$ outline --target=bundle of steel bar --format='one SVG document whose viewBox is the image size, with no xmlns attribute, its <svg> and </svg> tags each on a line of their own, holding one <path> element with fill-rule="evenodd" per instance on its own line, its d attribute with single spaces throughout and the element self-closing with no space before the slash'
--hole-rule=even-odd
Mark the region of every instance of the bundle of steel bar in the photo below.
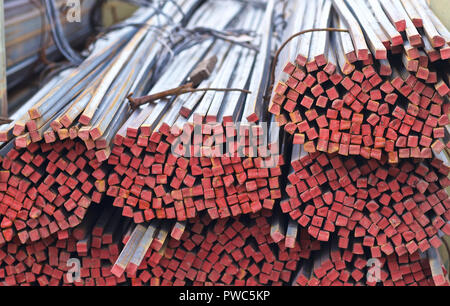
<svg viewBox="0 0 450 306">
<path fill-rule="evenodd" d="M 320 242 L 310 240 L 303 230 L 300 235 L 302 239 L 300 243 L 296 241 L 294 248 L 286 248 L 284 241 L 274 242 L 271 235 L 270 211 L 264 210 L 257 213 L 239 217 L 213 220 L 206 214 L 187 223 L 177 223 L 169 236 L 169 228 L 164 225 L 160 226 L 158 220 L 152 221 L 147 228 L 139 224 L 132 233 L 111 272 L 118 277 L 124 275 L 131 280 L 132 285 L 280 285 L 291 283 L 300 259 L 309 258 L 311 252 L 320 248 Z"/>
<path fill-rule="evenodd" d="M 94 43 L 92 53 L 80 66 L 63 72 L 52 80 L 30 99 L 15 115 L 12 123 L 0 127 L 0 140 L 5 142 L 0 150 L 2 158 L 1 185 L 1 241 L 9 241 L 17 234 L 23 244 L 29 239 L 33 241 L 46 237 L 58 231 L 64 231 L 79 224 L 83 218 L 91 202 L 99 203 L 106 189 L 105 179 L 107 172 L 102 157 L 103 152 L 108 150 L 112 139 L 129 110 L 125 97 L 130 88 L 138 92 L 146 88 L 150 75 L 148 71 L 155 67 L 156 58 L 160 51 L 166 48 L 157 38 L 158 32 L 164 30 L 164 24 L 158 25 L 159 15 L 167 13 L 167 18 L 173 17 L 170 22 L 180 22 L 184 13 L 176 8 L 177 3 L 170 2 L 165 5 L 162 12 L 152 7 L 140 9 L 117 30 L 108 33 Z M 179 3 L 181 9 L 188 13 L 198 2 L 193 0 L 186 0 Z M 141 55 L 148 51 L 148 58 Z"/>
<path fill-rule="evenodd" d="M 380 159 L 383 152 L 387 152 L 391 164 L 402 158 L 432 158 L 432 151 L 439 153 L 445 146 L 445 127 L 448 123 L 448 59 L 450 55 L 449 33 L 423 0 L 418 1 L 404 0 L 387 1 L 383 0 L 360 1 L 350 0 L 325 0 L 312 2 L 298 1 L 298 16 L 306 16 L 294 19 L 288 33 L 293 34 L 302 30 L 331 27 L 348 29 L 348 33 L 319 31 L 302 35 L 296 40 L 292 40 L 278 59 L 283 66 L 276 71 L 274 91 L 268 108 L 286 132 L 292 135 L 294 144 L 303 144 L 308 152 L 337 152 L 342 155 L 360 155 L 366 158 Z"/>
<path fill-rule="evenodd" d="M 386 155 L 379 161 L 372 159 L 368 161 L 361 157 L 346 158 L 336 154 L 317 153 L 309 154 L 301 150 L 300 145 L 295 145 L 293 150 L 292 167 L 288 177 L 290 184 L 285 188 L 289 198 L 281 202 L 281 209 L 301 225 L 308 228 L 308 233 L 321 241 L 328 241 L 333 237 L 332 232 L 340 237 L 340 247 L 346 248 L 350 238 L 364 238 L 363 244 L 387 255 L 395 253 L 401 256 L 407 253 L 411 254 L 419 250 L 424 252 L 431 247 L 438 248 L 442 243 L 437 232 L 450 233 L 450 200 L 446 190 L 450 183 L 448 176 L 450 167 L 437 158 L 426 160 L 404 160 L 394 165 L 388 165 Z"/>
<path fill-rule="evenodd" d="M 74 285 L 80 285 L 89 286 L 93 285 L 100 286 L 114 286 L 128 281 L 123 277 L 115 277 L 111 272 L 111 268 L 118 257 L 123 245 L 122 240 L 131 230 L 131 225 L 129 221 L 121 216 L 121 212 L 113 207 L 110 202 L 103 207 L 89 212 L 81 225 L 72 230 L 71 235 L 76 240 L 76 254 L 74 257 L 81 261 L 79 281 L 73 281 Z"/>
<path fill-rule="evenodd" d="M 30 285 L 45 286 L 72 285 L 78 286 L 151 285 L 302 285 L 316 286 L 327 285 L 443 285 L 447 283 L 439 254 L 433 248 L 423 255 L 416 251 L 412 254 L 381 256 L 367 251 L 360 239 L 354 239 L 347 249 L 340 249 L 336 239 L 324 245 L 310 237 L 305 230 L 299 230 L 299 237 L 293 233 L 293 223 L 288 225 L 284 239 L 279 240 L 279 235 L 275 234 L 282 226 L 266 209 L 256 214 L 212 221 L 207 214 L 188 222 L 176 222 L 173 226 L 167 221 L 154 220 L 147 225 L 136 225 L 121 216 L 120 211 L 109 206 L 91 208 L 89 217 L 67 235 L 55 234 L 40 241 L 22 244 L 18 241 L 12 241 L 0 249 L 0 284 L 10 286 L 26 286 Z M 293 238 L 294 246 L 287 249 L 288 237 Z"/>
<path fill-rule="evenodd" d="M 69 268 L 65 265 L 70 258 L 72 252 L 75 252 L 76 241 L 71 237 L 62 239 L 58 239 L 57 235 L 55 234 L 36 242 L 31 242 L 26 245 L 14 240 L 3 246 L 0 251 L 1 263 L 0 274 L 1 284 L 4 286 L 24 286 L 35 285 L 44 286 L 51 285 L 55 286 L 60 284 Z"/>
<path fill-rule="evenodd" d="M 88 217 L 78 226 L 69 233 L 64 234 L 58 233 L 36 242 L 31 241 L 25 244 L 15 240 L 5 245 L 1 251 L 0 278 L 0 283 L 4 285 L 21 285 L 56 286 L 61 285 L 92 286 L 115 285 L 128 282 L 123 276 L 118 278 L 111 274 L 111 267 L 116 260 L 122 247 L 122 237 L 127 233 L 130 223 L 123 219 L 119 211 L 110 206 L 96 207 L 90 210 Z"/>
<path fill-rule="evenodd" d="M 444 149 L 448 139 L 448 66 L 450 34 L 422 0 L 347 0 L 287 1 L 285 7 L 288 12 L 284 34 L 273 33 L 277 9 L 276 2 L 178 0 L 139 9 L 131 18 L 93 43 L 89 56 L 78 66 L 59 73 L 12 116 L 14 122 L 0 126 L 0 285 L 323 285 L 446 285 L 446 276 L 436 249 L 442 244 L 441 235 L 450 233 L 449 167 Z M 270 62 L 279 40 L 285 41 L 298 31 L 333 26 L 349 32 L 316 31 L 302 35 L 280 52 L 272 81 Z M 266 98 L 273 80 L 275 85 L 270 101 Z"/>
<path fill-rule="evenodd" d="M 274 1 L 269 1 L 265 9 L 250 6 L 245 10 L 241 10 L 243 5 L 232 1 L 233 6 L 228 6 L 225 16 L 220 6 L 223 2 L 209 2 L 205 10 L 210 7 L 207 13 L 198 10 L 202 17 L 198 21 L 195 14 L 187 28 L 215 26 L 220 31 L 228 26 L 246 31 L 257 31 L 256 43 L 259 52 L 242 45 L 222 40 L 208 40 L 184 51 L 174 58 L 150 92 L 149 96 L 182 85 L 185 80 L 192 82 L 199 69 L 212 65 L 209 78 L 200 82 L 198 88 L 220 88 L 249 89 L 251 93 L 247 95 L 239 91 L 227 92 L 193 92 L 187 95 L 170 98 L 169 102 L 161 100 L 138 108 L 121 127 L 115 137 L 114 144 L 108 163 L 114 166 L 113 172 L 109 175 L 107 196 L 115 197 L 114 205 L 123 208 L 123 215 L 132 218 L 136 224 L 154 219 L 176 219 L 180 221 L 195 217 L 200 212 L 204 210 L 214 219 L 255 212 L 264 208 L 271 209 L 281 194 L 278 178 L 281 174 L 282 156 L 279 152 L 279 131 L 276 127 L 268 133 L 263 133 L 263 126 L 256 124 L 263 116 L 263 95 L 266 87 L 271 30 L 270 25 Z M 219 14 L 221 23 L 217 22 Z"/>
<path fill-rule="evenodd" d="M 99 203 L 104 193 L 105 179 L 106 174 L 104 168 L 95 158 L 94 150 L 87 151 L 82 143 L 71 140 L 63 142 L 59 141 L 52 144 L 40 143 L 32 143 L 24 150 L 20 151 L 13 148 L 6 154 L 2 151 L 1 189 L 2 241 L 9 241 L 17 234 L 22 244 L 28 240 L 35 241 L 47 237 L 56 232 L 77 226 L 83 219 L 92 202 Z"/>
<path fill-rule="evenodd" d="M 293 231 L 294 224 L 290 224 L 285 240 L 274 234 L 279 228 L 279 224 L 270 218 L 271 212 L 266 210 L 256 214 L 238 218 L 229 218 L 216 221 L 211 220 L 208 215 L 185 222 L 175 222 L 155 220 L 145 225 L 135 225 L 128 219 L 121 217 L 121 210 L 105 205 L 90 208 L 89 214 L 79 226 L 64 234 L 60 232 L 39 241 L 23 244 L 17 239 L 5 245 L 0 251 L 0 285 L 24 285 L 55 286 L 60 285 L 93 286 L 126 284 L 131 285 L 180 285 L 184 284 L 205 285 L 219 284 L 278 285 L 290 283 L 301 259 L 308 259 L 311 253 L 320 249 L 320 242 L 312 240 L 305 230 Z M 293 247 L 287 248 L 288 239 L 293 239 Z"/>
<path fill-rule="evenodd" d="M 354 241 L 352 246 L 344 250 L 339 248 L 337 240 L 333 240 L 314 254 L 311 259 L 302 262 L 301 266 L 296 275 L 293 284 L 297 286 L 374 286 L 378 285 L 387 286 L 436 286 L 449 285 L 443 276 L 444 272 L 439 262 L 438 255 L 435 250 L 430 254 L 415 252 L 411 254 L 405 254 L 401 256 L 394 254 L 388 256 L 377 258 L 365 253 L 361 243 Z"/>
</svg>

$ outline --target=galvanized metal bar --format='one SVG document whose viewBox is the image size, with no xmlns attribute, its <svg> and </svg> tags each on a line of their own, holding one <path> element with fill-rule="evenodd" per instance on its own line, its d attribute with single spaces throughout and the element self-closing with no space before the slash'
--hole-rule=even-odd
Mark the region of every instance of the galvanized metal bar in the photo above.
<svg viewBox="0 0 450 306">
<path fill-rule="evenodd" d="M 271 36 L 272 38 L 271 26 L 273 18 L 274 1 L 268 0 L 262 21 L 263 23 L 259 28 L 258 33 L 260 40 L 259 50 L 255 62 L 249 87 L 251 93 L 247 95 L 241 120 L 242 123 L 251 122 L 256 122 L 260 120 L 263 109 L 263 98 L 266 88 L 264 85 L 268 79 L 270 64 Z"/>
<path fill-rule="evenodd" d="M 334 7 L 341 16 L 343 20 L 346 24 L 349 30 L 353 40 L 355 47 L 356 53 L 358 60 L 364 60 L 368 59 L 368 48 L 362 31 L 357 21 L 353 16 L 345 4 L 343 0 L 333 0 Z"/>
</svg>

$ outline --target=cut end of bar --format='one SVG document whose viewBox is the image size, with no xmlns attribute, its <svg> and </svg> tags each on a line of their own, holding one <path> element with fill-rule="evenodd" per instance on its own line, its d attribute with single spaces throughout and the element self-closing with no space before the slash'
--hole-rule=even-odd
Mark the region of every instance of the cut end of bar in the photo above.
<svg viewBox="0 0 450 306">
<path fill-rule="evenodd" d="M 15 142 L 16 147 L 22 148 L 26 148 L 28 144 L 28 134 L 26 135 L 16 137 Z"/>
<path fill-rule="evenodd" d="M 387 59 L 387 50 L 376 50 L 375 54 L 375 58 L 378 59 Z"/>
<path fill-rule="evenodd" d="M 31 119 L 37 119 L 41 117 L 41 115 L 37 109 L 32 108 L 32 109 L 29 110 L 28 113 Z"/>
<path fill-rule="evenodd" d="M 299 66 L 304 67 L 306 65 L 307 59 L 306 57 L 300 54 L 298 54 L 296 58 L 296 62 Z"/>
<path fill-rule="evenodd" d="M 442 48 L 438 51 L 440 51 L 440 58 L 443 60 L 446 60 L 450 58 L 450 46 L 446 45 L 446 46 Z M 438 55 L 439 55 L 436 51 L 437 55 L 435 55 L 436 60 L 435 58 L 434 60 L 430 59 L 430 61 L 435 61 L 439 59 Z"/>
<path fill-rule="evenodd" d="M 296 240 L 294 238 L 290 237 L 286 237 L 285 242 L 285 247 L 288 248 L 294 248 L 295 246 L 295 242 Z"/>
<path fill-rule="evenodd" d="M 25 130 L 25 125 L 24 125 L 20 123 L 16 123 L 14 126 L 14 127 L 12 132 L 14 136 L 19 136 L 23 134 Z"/>
<path fill-rule="evenodd" d="M 422 45 L 422 39 L 421 35 L 417 34 L 418 35 L 413 35 L 409 37 L 410 44 L 414 47 L 418 47 Z"/>
<path fill-rule="evenodd" d="M 72 123 L 72 121 L 66 113 L 65 115 L 63 115 L 61 119 L 58 121 L 66 128 L 68 128 Z"/>
<path fill-rule="evenodd" d="M 8 133 L 6 132 L 0 132 L 0 140 L 1 142 L 5 142 L 9 140 L 8 137 Z"/>
<path fill-rule="evenodd" d="M 128 127 L 126 131 L 126 136 L 132 138 L 136 138 L 138 133 L 138 128 L 130 127 Z M 122 140 L 123 140 L 123 138 L 125 137 L 121 136 Z M 119 136 L 118 134 L 117 136 Z"/>
<path fill-rule="evenodd" d="M 76 127 L 71 127 L 69 130 L 69 135 L 70 139 L 76 139 L 74 138 L 78 137 L 78 128 Z"/>
<path fill-rule="evenodd" d="M 145 136 L 149 137 L 152 133 L 151 127 L 148 125 L 141 125 L 140 129 L 141 135 L 141 136 Z"/>
<path fill-rule="evenodd" d="M 211 115 L 207 115 L 206 118 L 206 123 L 212 123 L 217 122 L 217 116 Z"/>
<path fill-rule="evenodd" d="M 124 138 L 122 135 L 116 134 L 114 137 L 113 141 L 114 145 L 119 146 L 121 146 L 123 142 Z"/>
<path fill-rule="evenodd" d="M 326 66 L 325 66 L 323 70 L 329 75 L 335 74 L 334 73 L 336 70 L 336 65 L 334 63 L 328 62 Z"/>
<path fill-rule="evenodd" d="M 250 122 L 254 123 L 258 122 L 259 119 L 257 114 L 255 113 L 250 114 L 249 117 L 248 115 L 246 119 Z"/>
<path fill-rule="evenodd" d="M 102 135 L 103 134 L 98 127 L 95 127 L 91 129 L 89 133 L 91 136 L 93 140 L 95 140 L 99 139 Z"/>
<path fill-rule="evenodd" d="M 277 243 L 281 241 L 284 237 L 285 236 L 281 233 L 277 231 L 276 231 L 272 233 L 271 232 L 271 236 L 275 243 Z"/>
<path fill-rule="evenodd" d="M 69 137 L 69 130 L 64 128 L 65 129 L 62 129 L 58 130 L 58 136 L 60 140 L 63 140 Z M 56 134 L 52 131 L 49 131 L 54 135 Z M 45 135 L 44 136 L 45 138 Z"/>
<path fill-rule="evenodd" d="M 312 60 L 306 63 L 306 68 L 307 72 L 309 72 L 310 73 L 315 71 L 318 70 L 318 66 L 315 60 Z"/>
<path fill-rule="evenodd" d="M 106 150 L 102 149 L 102 150 L 97 151 L 95 154 L 99 162 L 103 162 L 103 161 L 107 160 L 110 154 L 110 152 Z"/>
<path fill-rule="evenodd" d="M 95 145 L 97 149 L 105 149 L 107 147 L 107 143 L 106 139 L 102 138 L 95 140 Z"/>
<path fill-rule="evenodd" d="M 346 62 L 342 70 L 342 72 L 345 74 L 343 75 L 347 75 L 353 72 L 355 68 L 356 67 L 352 64 L 347 62 L 347 64 Z"/>
<path fill-rule="evenodd" d="M 203 116 L 199 114 L 194 113 L 193 118 L 193 123 L 196 125 L 201 125 L 203 122 Z"/>
<path fill-rule="evenodd" d="M 136 275 L 138 267 L 139 266 L 134 263 L 129 263 L 126 269 L 127 274 L 130 275 Z"/>
<path fill-rule="evenodd" d="M 82 124 L 83 125 L 88 125 L 90 123 L 91 119 L 91 118 L 83 114 L 82 114 L 79 119 L 78 122 Z"/>
<path fill-rule="evenodd" d="M 84 234 L 85 235 L 83 230 L 79 229 L 75 228 L 77 229 L 74 229 L 72 234 L 75 239 L 78 240 L 82 240 L 84 238 Z"/>
<path fill-rule="evenodd" d="M 390 76 L 392 74 L 392 70 L 391 66 L 385 65 L 380 65 L 380 72 L 379 70 L 380 75 L 385 76 Z"/>
<path fill-rule="evenodd" d="M 171 135 L 176 136 L 174 137 L 180 136 L 182 132 L 182 128 L 178 127 L 180 126 L 174 125 L 170 128 L 170 131 Z"/>
<path fill-rule="evenodd" d="M 443 286 L 447 284 L 447 282 L 444 276 L 445 275 L 435 275 L 437 276 L 433 276 L 433 281 L 436 286 Z"/>
<path fill-rule="evenodd" d="M 423 20 L 420 18 L 413 18 L 412 21 L 414 25 L 416 28 L 420 28 L 423 27 Z"/>
<path fill-rule="evenodd" d="M 419 49 L 414 47 L 415 48 L 410 48 L 406 50 L 407 57 L 412 60 L 420 58 L 420 54 Z"/>
<path fill-rule="evenodd" d="M 405 31 L 406 27 L 406 22 L 403 18 L 403 20 L 396 21 L 394 24 L 396 29 L 397 29 L 397 31 L 401 32 Z"/>
<path fill-rule="evenodd" d="M 357 51 L 357 59 L 361 61 L 364 61 L 369 59 L 368 49 L 360 49 L 358 50 Z"/>
<path fill-rule="evenodd" d="M 184 231 L 174 227 L 171 233 L 171 237 L 175 239 L 176 240 L 180 240 L 182 235 L 183 235 Z"/>
<path fill-rule="evenodd" d="M 84 242 L 78 242 L 76 246 L 77 252 L 80 253 L 86 253 L 87 251 L 87 244 Z"/>
<path fill-rule="evenodd" d="M 28 241 L 29 237 L 28 232 L 24 230 L 19 233 L 18 234 L 19 239 L 22 244 L 24 244 Z"/>
<path fill-rule="evenodd" d="M 42 140 L 42 138 L 41 134 L 36 131 L 30 131 L 29 134 L 32 142 L 38 142 Z"/>
<path fill-rule="evenodd" d="M 437 35 L 433 37 L 431 42 L 434 49 L 435 48 L 439 48 L 445 45 L 446 42 L 444 38 L 440 36 Z"/>
<path fill-rule="evenodd" d="M 5 241 L 8 242 L 12 240 L 14 236 L 14 232 L 12 228 L 9 228 L 4 230 L 3 229 L 2 233 Z"/>
<path fill-rule="evenodd" d="M 78 132 L 78 137 L 83 140 L 85 140 L 89 139 L 89 128 L 85 127 L 82 127 Z"/>
<path fill-rule="evenodd" d="M 188 118 L 190 116 L 191 110 L 183 106 L 182 108 L 181 106 L 180 113 L 184 118 Z"/>
<path fill-rule="evenodd" d="M 325 55 L 322 54 L 320 55 L 315 56 L 315 61 L 317 65 L 318 66 L 320 67 L 325 65 L 327 64 L 327 60 L 325 56 Z"/>
<path fill-rule="evenodd" d="M 345 55 L 346 58 L 349 63 L 353 63 L 357 61 L 358 59 L 355 52 L 353 51 L 351 52 L 350 52 L 346 54 Z"/>
<path fill-rule="evenodd" d="M 50 126 L 55 132 L 62 128 L 63 126 L 59 121 L 58 119 L 55 120 L 50 123 Z"/>
<path fill-rule="evenodd" d="M 48 131 L 44 133 L 44 138 L 46 143 L 52 143 L 56 141 L 55 133 L 52 131 Z"/>
<path fill-rule="evenodd" d="M 392 46 L 399 46 L 403 44 L 403 39 L 401 35 L 397 35 L 397 36 L 392 37 Z"/>
<path fill-rule="evenodd" d="M 34 120 L 30 120 L 26 122 L 26 126 L 29 132 L 30 131 L 36 131 L 37 129 L 37 125 L 35 121 Z"/>
</svg>

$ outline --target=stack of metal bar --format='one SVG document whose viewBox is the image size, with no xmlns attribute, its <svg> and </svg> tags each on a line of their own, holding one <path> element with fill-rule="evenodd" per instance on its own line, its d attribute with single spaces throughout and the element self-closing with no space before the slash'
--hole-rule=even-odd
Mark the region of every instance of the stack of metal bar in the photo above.
<svg viewBox="0 0 450 306">
<path fill-rule="evenodd" d="M 106 190 L 106 166 L 98 156 L 102 156 L 102 152 L 108 149 L 112 139 L 129 110 L 125 97 L 129 89 L 140 91 L 147 85 L 149 77 L 148 72 L 155 65 L 156 57 L 165 46 L 156 39 L 166 24 L 157 25 L 160 19 L 157 7 L 139 9 L 135 15 L 120 26 L 95 42 L 90 55 L 80 66 L 63 72 L 43 88 L 16 112 L 13 122 L 0 127 L 1 141 L 5 142 L 1 149 L 2 163 L 1 181 L 2 189 L 2 241 L 9 241 L 17 234 L 23 243 L 29 240 L 34 241 L 44 238 L 58 231 L 65 231 L 78 225 L 92 202 L 99 203 Z M 182 21 L 182 14 L 176 8 L 176 4 L 167 4 L 165 8 L 168 18 L 172 14 L 175 21 Z M 188 12 L 196 5 L 198 1 L 181 1 L 181 8 Z M 147 57 L 142 57 L 143 52 L 153 52 Z M 143 23 L 142 27 L 135 26 Z"/>
<path fill-rule="evenodd" d="M 447 141 L 448 107 L 448 56 L 447 31 L 423 1 L 355 1 L 327 0 L 314 2 L 297 1 L 300 14 L 308 17 L 299 22 L 297 18 L 290 23 L 287 38 L 304 29 L 335 27 L 341 29 L 348 29 L 348 33 L 321 31 L 303 34 L 280 53 L 279 62 L 275 70 L 275 84 L 269 111 L 275 115 L 278 123 L 291 137 L 291 162 L 286 189 L 280 204 L 281 210 L 308 230 L 309 235 L 320 241 L 327 242 L 338 250 L 322 251 L 326 258 L 345 251 L 350 257 L 337 274 L 332 263 L 325 260 L 327 268 L 322 269 L 320 256 L 313 258 L 299 275 L 298 284 L 344 284 L 350 279 L 353 284 L 371 284 L 362 278 L 366 273 L 365 263 L 372 258 L 388 262 L 388 269 L 383 273 L 382 283 L 388 285 L 427 284 L 438 272 L 429 273 L 429 268 L 418 265 L 419 253 L 433 252 L 442 245 L 441 236 L 450 234 L 450 209 L 447 191 L 449 169 L 444 145 Z M 398 275 L 398 265 L 390 264 L 408 259 L 418 268 L 409 274 L 404 271 Z M 445 284 L 438 275 L 434 283 Z M 355 249 L 354 255 L 363 255 L 356 259 L 350 256 Z"/>
<path fill-rule="evenodd" d="M 338 155 L 327 155 L 323 153 L 306 154 L 298 148 L 297 155 L 293 156 L 291 173 L 288 178 L 291 183 L 285 188 L 289 198 L 281 202 L 281 208 L 301 225 L 308 228 L 308 232 L 314 237 L 322 241 L 329 241 L 333 232 L 347 240 L 351 238 L 363 240 L 363 245 L 371 248 L 373 253 L 389 255 L 395 253 L 401 256 L 407 253 L 412 254 L 418 250 L 424 252 L 431 247 L 438 248 L 442 243 L 438 234 L 439 230 L 450 236 L 450 204 L 446 189 L 450 183 L 448 176 L 450 168 L 439 159 L 403 161 L 399 164 L 388 166 L 386 156 L 380 161 L 372 159 L 367 162 L 360 158 L 343 158 Z M 342 248 L 348 247 L 343 243 Z"/>
<path fill-rule="evenodd" d="M 271 236 L 270 211 L 265 210 L 260 213 L 253 214 L 236 218 L 227 218 L 214 221 L 205 213 L 203 217 L 193 219 L 180 230 L 180 222 L 173 230 L 170 238 L 167 226 L 160 226 L 157 220 L 152 222 L 147 228 L 137 225 L 111 271 L 118 277 L 125 275 L 135 285 L 220 285 L 277 285 L 288 284 L 292 279 L 300 258 L 309 258 L 311 252 L 320 248 L 320 243 L 310 240 L 305 231 L 303 236 L 304 240 L 301 245 L 296 241 L 294 248 L 286 248 L 285 241 L 274 242 Z M 174 239 L 174 233 L 179 234 Z"/>
<path fill-rule="evenodd" d="M 23 245 L 18 241 L 9 242 L 0 252 L 2 258 L 1 269 L 1 283 L 5 285 L 14 286 L 36 285 L 41 286 L 75 285 L 96 286 L 112 286 L 128 282 L 125 277 L 116 278 L 111 272 L 112 265 L 117 258 L 122 247 L 122 239 L 129 232 L 130 224 L 120 215 L 120 211 L 110 205 L 105 207 L 98 206 L 90 211 L 89 215 L 80 226 L 68 235 L 54 234 L 44 239 Z M 77 273 L 71 274 L 71 269 Z"/>
<path fill-rule="evenodd" d="M 293 143 L 302 144 L 307 152 L 336 152 L 342 155 L 360 155 L 366 158 L 381 159 L 382 153 L 388 153 L 390 163 L 396 163 L 403 158 L 431 158 L 433 153 L 442 151 L 448 142 L 445 126 L 449 123 L 447 101 L 449 92 L 448 61 L 450 48 L 447 43 L 450 38 L 449 33 L 423 1 L 380 1 L 326 0 L 300 4 L 299 9 L 306 17 L 292 32 L 313 28 L 337 27 L 350 32 L 317 32 L 304 34 L 291 44 L 298 46 L 280 58 L 285 66 L 279 74 L 269 109 L 276 116 L 278 124 L 294 137 Z"/>
<path fill-rule="evenodd" d="M 355 242 L 344 250 L 338 247 L 338 243 L 335 239 L 329 245 L 322 247 L 313 260 L 309 260 L 303 264 L 296 277 L 293 285 L 308 286 L 375 286 L 379 282 L 385 286 L 404 286 L 415 285 L 424 286 L 445 285 L 446 282 L 444 278 L 442 269 L 435 270 L 434 259 L 436 254 L 436 250 L 432 249 L 430 256 L 433 260 L 428 260 L 427 255 L 421 256 L 419 253 L 407 254 L 400 256 L 394 254 L 389 256 L 374 260 L 374 258 L 365 254 L 361 245 Z"/>
<path fill-rule="evenodd" d="M 274 227 L 269 224 L 274 221 L 270 211 L 265 210 L 260 213 L 212 221 L 207 214 L 183 223 L 178 222 L 173 225 L 167 222 L 153 221 L 146 226 L 133 224 L 120 216 L 120 211 L 109 206 L 92 211 L 88 218 L 67 237 L 53 235 L 45 239 L 24 245 L 13 241 L 0 250 L 0 280 L 3 285 L 35 285 L 44 286 L 73 285 L 77 286 L 130 285 L 134 286 L 151 285 L 289 285 L 377 285 L 377 277 L 383 285 L 442 285 L 446 283 L 436 250 L 432 249 L 422 256 L 418 253 L 383 257 L 373 263 L 379 270 L 372 270 L 372 257 L 365 254 L 362 244 L 355 241 L 344 250 L 338 247 L 337 240 L 321 246 L 319 241 L 311 238 L 305 230 L 300 230 L 300 240 L 291 248 L 287 248 L 288 236 L 278 242 L 274 242 Z"/>
<path fill-rule="evenodd" d="M 277 242 L 273 241 L 273 229 L 271 229 L 271 212 L 267 210 L 238 218 L 228 218 L 212 221 L 206 213 L 202 218 L 196 218 L 184 223 L 178 222 L 174 224 L 167 222 L 153 221 L 146 226 L 133 224 L 121 216 L 119 210 L 111 206 L 101 207 L 92 208 L 87 218 L 67 236 L 56 234 L 42 240 L 24 245 L 17 241 L 7 244 L 0 252 L 0 283 L 7 285 L 35 285 L 44 286 L 73 285 L 77 286 L 152 285 L 279 285 L 291 283 L 301 258 L 308 259 L 312 253 L 320 248 L 320 242 L 311 239 L 305 231 L 300 231 L 301 241 L 295 241 L 292 247 L 287 247 L 288 237 Z M 72 274 L 74 267 L 79 269 L 79 274 Z"/>
<path fill-rule="evenodd" d="M 257 124 L 263 110 L 263 94 L 266 87 L 264 81 L 268 66 L 271 30 L 270 26 L 274 3 L 270 0 L 265 9 L 248 5 L 244 11 L 245 4 L 233 2 L 231 6 L 222 2 L 210 2 L 196 13 L 187 27 L 213 27 L 218 30 L 232 28 L 251 33 L 256 33 L 257 52 L 251 48 L 225 40 L 209 39 L 184 51 L 175 57 L 149 93 L 153 94 L 184 84 L 201 59 L 217 59 L 210 77 L 200 83 L 199 88 L 230 88 L 249 89 L 252 94 L 245 95 L 241 92 L 195 92 L 142 106 L 132 113 L 116 134 L 111 156 L 107 162 L 115 167 L 108 179 L 107 195 L 115 197 L 114 206 L 123 207 L 123 215 L 133 218 L 137 224 L 155 218 L 184 220 L 195 217 L 199 212 L 206 211 L 212 219 L 257 212 L 263 208 L 271 209 L 281 194 L 279 182 L 283 160 L 278 151 L 279 134 L 277 128 L 270 134 L 270 146 L 268 134 L 260 134 L 262 127 Z M 225 16 L 223 7 L 227 7 Z"/>
<path fill-rule="evenodd" d="M 220 1 L 176 0 L 140 8 L 131 18 L 103 35 L 90 48 L 90 54 L 79 66 L 60 72 L 12 116 L 13 122 L 0 126 L 1 155 L 0 184 L 0 284 L 7 285 L 441 285 L 448 283 L 437 252 L 443 234 L 449 234 L 450 203 L 445 189 L 450 185 L 445 146 L 448 102 L 447 71 L 448 48 L 445 29 L 422 1 L 347 0 L 289 1 Z M 350 33 L 318 31 L 304 35 L 284 47 L 274 68 L 275 91 L 271 93 L 271 58 L 281 43 L 300 30 L 329 27 L 348 28 Z"/>
</svg>

